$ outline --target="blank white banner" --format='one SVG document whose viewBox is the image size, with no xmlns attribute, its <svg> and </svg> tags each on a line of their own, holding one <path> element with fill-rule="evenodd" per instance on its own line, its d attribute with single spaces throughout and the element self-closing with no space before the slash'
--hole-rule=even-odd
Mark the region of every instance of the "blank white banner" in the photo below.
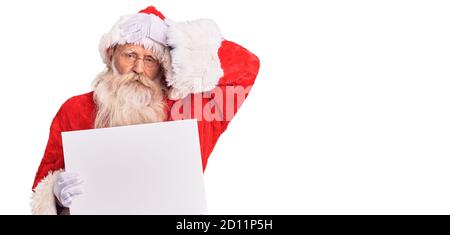
<svg viewBox="0 0 450 235">
<path fill-rule="evenodd" d="M 62 133 L 66 170 L 80 173 L 84 181 L 83 186 L 84 194 L 75 200 L 70 208 L 71 214 L 206 214 L 206 203 L 197 124 L 197 120 L 180 121 L 80 131 Z"/>
</svg>

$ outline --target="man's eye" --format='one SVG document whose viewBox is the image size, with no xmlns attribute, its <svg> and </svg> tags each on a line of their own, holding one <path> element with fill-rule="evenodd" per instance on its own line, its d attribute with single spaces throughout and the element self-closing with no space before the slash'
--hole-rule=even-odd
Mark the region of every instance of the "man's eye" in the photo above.
<svg viewBox="0 0 450 235">
<path fill-rule="evenodd" d="M 151 63 L 155 62 L 156 61 L 152 58 L 146 58 L 145 61 Z"/>
<path fill-rule="evenodd" d="M 126 54 L 126 57 L 132 59 L 136 58 L 136 55 L 132 54 Z"/>
</svg>

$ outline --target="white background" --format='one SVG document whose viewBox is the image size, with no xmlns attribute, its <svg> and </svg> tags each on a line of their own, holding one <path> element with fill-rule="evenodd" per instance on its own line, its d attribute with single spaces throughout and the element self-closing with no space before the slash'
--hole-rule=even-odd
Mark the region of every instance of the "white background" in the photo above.
<svg viewBox="0 0 450 235">
<path fill-rule="evenodd" d="M 446 1 L 290 1 L 244 1 L 238 0 L 216 1 L 188 1 L 184 0 L 156 1 L 0 1 L 0 108 L 0 214 L 30 214 L 29 201 L 33 179 L 44 152 L 51 120 L 62 103 L 70 97 L 90 91 L 90 83 L 103 68 L 97 47 L 101 35 L 109 30 L 121 15 L 133 13 L 153 3 L 168 17 L 175 20 L 185 20 L 206 17 L 216 20 L 225 38 L 239 43 L 259 56 L 262 67 L 252 92 L 225 134 L 220 139 L 211 157 L 205 175 L 210 214 L 450 214 L 450 13 L 450 3 Z"/>
</svg>

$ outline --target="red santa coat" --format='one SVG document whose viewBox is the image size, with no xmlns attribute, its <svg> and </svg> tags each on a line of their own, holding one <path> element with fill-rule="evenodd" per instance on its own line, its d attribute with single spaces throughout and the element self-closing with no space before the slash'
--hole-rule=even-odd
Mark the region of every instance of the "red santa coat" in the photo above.
<svg viewBox="0 0 450 235">
<path fill-rule="evenodd" d="M 235 43 L 223 40 L 218 52 L 223 75 L 220 79 L 215 89 L 220 89 L 220 92 L 216 93 L 212 92 L 212 95 L 194 94 L 184 98 L 183 102 L 190 104 L 190 116 L 173 116 L 170 111 L 174 106 L 181 103 L 167 99 L 168 117 L 167 121 L 196 118 L 198 120 L 198 127 L 203 167 L 205 169 L 210 155 L 219 137 L 226 129 L 232 117 L 239 109 L 238 99 L 232 94 L 229 91 L 237 87 L 249 90 L 254 83 L 260 66 L 258 58 L 253 54 L 244 48 Z M 54 118 L 50 128 L 50 134 L 43 158 L 36 174 L 32 188 L 33 192 L 32 199 L 32 210 L 34 214 L 56 214 L 56 210 L 54 198 L 52 192 L 52 187 L 55 177 L 59 171 L 64 169 L 64 160 L 62 144 L 61 132 L 91 129 L 93 129 L 96 110 L 95 104 L 93 98 L 93 92 L 73 97 L 66 101 L 59 110 Z M 194 107 L 200 101 L 202 108 L 210 109 L 213 113 L 221 115 L 222 119 L 213 118 L 204 116 L 204 112 Z M 230 106 L 226 105 L 226 101 L 234 98 L 234 104 L 230 111 Z M 227 113 L 233 115 L 225 117 Z M 183 111 L 184 106 L 179 110 Z M 218 94 L 223 97 L 217 97 Z"/>
</svg>

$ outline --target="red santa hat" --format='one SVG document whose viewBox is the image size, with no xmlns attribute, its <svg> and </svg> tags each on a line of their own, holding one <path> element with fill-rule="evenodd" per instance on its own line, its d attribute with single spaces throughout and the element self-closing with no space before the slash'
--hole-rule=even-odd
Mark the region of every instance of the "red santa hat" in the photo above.
<svg viewBox="0 0 450 235">
<path fill-rule="evenodd" d="M 169 94 L 169 98 L 173 100 L 181 99 L 192 93 L 198 93 L 212 90 L 217 84 L 219 80 L 223 75 L 218 52 L 223 39 L 217 25 L 211 20 L 205 19 L 183 22 L 176 22 L 168 19 L 154 7 L 150 6 L 136 14 L 122 16 L 109 32 L 104 35 L 101 39 L 99 47 L 100 53 L 105 64 L 108 63 L 107 50 L 115 45 L 132 44 L 141 45 L 148 49 L 152 50 L 162 66 L 167 84 L 170 88 Z"/>
</svg>

